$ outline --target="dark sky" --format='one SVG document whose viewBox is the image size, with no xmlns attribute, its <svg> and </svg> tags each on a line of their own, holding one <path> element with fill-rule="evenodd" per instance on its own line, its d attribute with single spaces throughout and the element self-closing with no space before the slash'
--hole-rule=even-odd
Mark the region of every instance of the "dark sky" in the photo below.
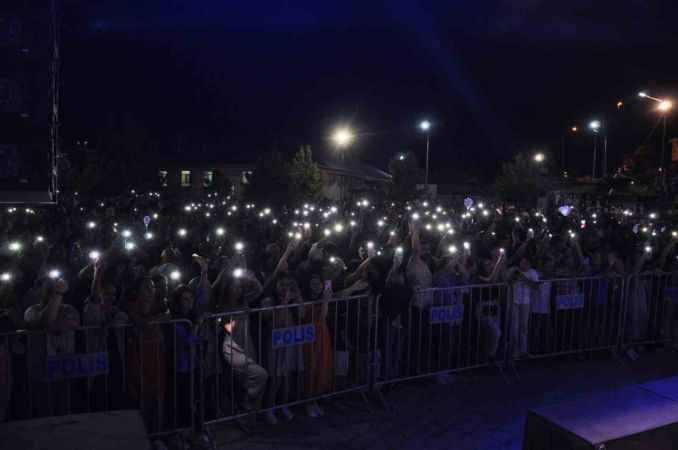
<svg viewBox="0 0 678 450">
<path fill-rule="evenodd" d="M 414 125 L 427 116 L 435 123 L 431 144 L 434 166 L 442 177 L 444 166 L 473 171 L 492 171 L 517 151 L 545 150 L 559 159 L 561 136 L 572 124 L 584 124 L 594 116 L 606 120 L 612 160 L 641 144 L 657 120 L 651 106 L 634 95 L 642 88 L 658 96 L 676 96 L 678 34 L 675 30 L 678 8 L 669 1 L 626 0 L 557 2 L 544 0 L 459 1 L 431 2 L 403 1 L 301 1 L 271 2 L 207 0 L 108 0 L 96 1 L 62 0 L 63 29 L 63 130 L 67 139 L 88 136 L 105 121 L 107 112 L 131 112 L 162 140 L 184 132 L 205 137 L 220 155 L 258 153 L 276 144 L 287 150 L 307 142 L 318 148 L 330 146 L 327 137 L 336 124 L 350 124 L 361 134 L 351 152 L 384 168 L 388 155 L 409 148 L 423 156 L 424 142 Z M 592 137 L 587 133 L 567 140 L 571 159 L 588 168 Z M 614 107 L 620 98 L 627 102 L 621 112 Z"/>
</svg>

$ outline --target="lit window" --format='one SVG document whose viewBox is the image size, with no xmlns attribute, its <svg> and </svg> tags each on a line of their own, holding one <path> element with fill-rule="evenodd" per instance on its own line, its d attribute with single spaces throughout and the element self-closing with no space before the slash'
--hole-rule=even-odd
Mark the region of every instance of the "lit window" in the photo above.
<svg viewBox="0 0 678 450">
<path fill-rule="evenodd" d="M 203 186 L 207 188 L 212 186 L 213 180 L 213 171 L 205 171 L 204 174 L 203 182 Z"/>
<path fill-rule="evenodd" d="M 180 173 L 180 183 L 182 187 L 186 187 L 191 186 L 191 172 L 188 170 L 182 170 Z"/>
</svg>

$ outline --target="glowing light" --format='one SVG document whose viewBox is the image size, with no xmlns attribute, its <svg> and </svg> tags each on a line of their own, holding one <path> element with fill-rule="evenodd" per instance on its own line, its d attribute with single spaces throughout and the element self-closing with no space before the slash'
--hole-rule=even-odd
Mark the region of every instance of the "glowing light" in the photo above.
<svg viewBox="0 0 678 450">
<path fill-rule="evenodd" d="M 538 163 L 544 162 L 545 161 L 545 157 L 544 153 L 536 153 L 534 156 L 534 161 Z"/>
<path fill-rule="evenodd" d="M 471 247 L 469 242 L 465 242 L 464 241 L 463 246 L 465 250 L 470 250 L 470 246 Z"/>
<path fill-rule="evenodd" d="M 0 281 L 5 282 L 5 283 L 10 282 L 12 278 L 12 274 L 8 272 L 2 272 L 4 273 L 0 274 Z"/>
<path fill-rule="evenodd" d="M 399 246 L 395 249 L 396 254 L 402 254 L 404 250 L 403 251 L 403 247 Z"/>
<path fill-rule="evenodd" d="M 377 226 L 381 228 L 381 226 L 382 228 L 385 224 L 383 220 L 378 220 L 377 222 Z"/>
<path fill-rule="evenodd" d="M 424 120 L 420 122 L 419 127 L 421 130 L 426 132 L 427 131 L 431 128 L 431 122 L 427 120 Z"/>
<path fill-rule="evenodd" d="M 648 94 L 646 92 L 642 91 L 638 93 L 638 96 L 642 98 L 644 98 L 648 97 Z"/>
<path fill-rule="evenodd" d="M 62 276 L 60 271 L 56 269 L 53 269 L 48 272 L 48 277 L 52 279 L 56 279 Z"/>
<path fill-rule="evenodd" d="M 458 252 L 458 248 L 454 245 L 450 245 L 448 248 L 448 252 L 451 254 L 456 254 Z"/>
<path fill-rule="evenodd" d="M 234 244 L 234 248 L 237 252 L 241 252 L 244 250 L 245 246 L 245 245 L 243 242 L 239 241 Z"/>
<path fill-rule="evenodd" d="M 334 230 L 336 233 L 340 233 L 342 232 L 344 228 L 342 224 L 340 223 L 336 223 L 334 226 Z"/>
<path fill-rule="evenodd" d="M 36 236 L 36 242 L 39 243 L 43 243 L 45 240 L 43 236 L 39 235 L 40 236 Z"/>
<path fill-rule="evenodd" d="M 172 281 L 177 281 L 182 278 L 180 277 L 182 276 L 180 272 L 177 270 L 173 270 L 170 274 L 169 276 Z"/>
<path fill-rule="evenodd" d="M 576 126 L 572 126 L 570 130 L 573 132 L 577 132 L 578 131 L 578 127 Z"/>
<path fill-rule="evenodd" d="M 128 241 L 130 242 L 126 242 L 124 246 L 125 248 L 125 250 L 130 251 L 134 250 L 136 248 L 136 244 L 134 242 Z"/>
<path fill-rule="evenodd" d="M 124 238 L 128 238 L 132 236 L 132 232 L 130 230 L 126 229 L 122 231 L 121 234 Z"/>
<path fill-rule="evenodd" d="M 96 250 L 93 250 L 89 252 L 89 258 L 94 261 L 98 260 L 100 257 L 100 252 Z"/>
<path fill-rule="evenodd" d="M 187 236 L 187 230 L 184 228 L 180 228 L 179 230 L 178 228 L 177 234 L 178 236 L 183 238 Z"/>
<path fill-rule="evenodd" d="M 87 221 L 87 227 L 88 229 L 92 229 L 96 228 L 97 224 L 93 221 L 89 221 L 88 223 Z"/>
<path fill-rule="evenodd" d="M 399 160 L 401 160 L 401 161 L 405 159 L 405 155 L 404 154 L 400 154 L 402 155 L 399 155 Z"/>
<path fill-rule="evenodd" d="M 222 227 L 218 227 L 215 232 L 217 236 L 223 236 L 225 233 L 225 229 Z"/>
<path fill-rule="evenodd" d="M 244 274 L 244 270 L 241 268 L 235 268 L 232 273 L 234 278 L 241 278 Z"/>
<path fill-rule="evenodd" d="M 647 253 L 651 253 L 652 251 L 652 247 L 650 246 L 645 246 L 644 251 Z"/>
<path fill-rule="evenodd" d="M 420 219 L 420 217 L 419 213 L 416 213 L 416 212 L 411 215 L 412 220 L 416 221 Z"/>
<path fill-rule="evenodd" d="M 144 238 L 147 240 L 152 240 L 154 236 L 152 232 L 147 232 L 144 234 Z"/>
<path fill-rule="evenodd" d="M 19 252 L 22 248 L 22 247 L 21 243 L 17 241 L 14 241 L 9 243 L 8 247 L 11 252 Z"/>
<path fill-rule="evenodd" d="M 597 132 L 601 127 L 601 122 L 598 120 L 593 120 L 589 123 L 589 127 L 592 131 Z"/>
<path fill-rule="evenodd" d="M 367 249 L 373 249 L 374 247 L 374 243 L 372 241 L 368 241 L 366 244 Z"/>
<path fill-rule="evenodd" d="M 345 147 L 349 145 L 354 139 L 354 135 L 350 129 L 346 127 L 343 127 L 336 129 L 331 138 L 338 147 Z"/>
<path fill-rule="evenodd" d="M 672 101 L 668 100 L 662 100 L 657 107 L 657 109 L 661 112 L 665 113 L 671 110 L 673 106 L 673 105 Z"/>
</svg>

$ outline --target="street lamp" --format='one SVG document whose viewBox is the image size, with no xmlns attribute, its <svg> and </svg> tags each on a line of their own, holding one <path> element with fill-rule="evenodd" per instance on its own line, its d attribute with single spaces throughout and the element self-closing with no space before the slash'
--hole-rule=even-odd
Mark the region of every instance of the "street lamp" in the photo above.
<svg viewBox="0 0 678 450">
<path fill-rule="evenodd" d="M 665 180 L 664 166 L 665 162 L 666 132 L 667 134 L 667 119 L 668 113 L 673 109 L 673 102 L 668 99 L 663 99 L 648 95 L 646 92 L 642 91 L 637 95 L 642 98 L 646 98 L 658 103 L 657 110 L 662 116 L 663 127 L 661 147 L 659 170 L 661 173 L 662 180 Z"/>
<path fill-rule="evenodd" d="M 533 157 L 534 161 L 537 163 L 543 163 L 545 160 L 545 154 L 541 152 L 537 152 Z"/>
<path fill-rule="evenodd" d="M 340 127 L 335 130 L 332 136 L 332 139 L 337 146 L 341 148 L 348 146 L 354 139 L 354 133 L 347 127 Z"/>
<path fill-rule="evenodd" d="M 592 169 L 592 179 L 595 180 L 597 160 L 598 134 L 602 126 L 601 122 L 598 120 L 593 120 L 589 122 L 589 128 L 594 134 L 593 160 Z"/>
<path fill-rule="evenodd" d="M 426 156 L 425 179 L 425 184 L 428 192 L 429 178 L 429 159 L 430 161 L 429 155 L 430 153 L 429 148 L 430 140 L 430 136 L 429 132 L 432 125 L 429 120 L 422 120 L 419 124 L 420 130 L 425 133 L 426 137 Z"/>
</svg>

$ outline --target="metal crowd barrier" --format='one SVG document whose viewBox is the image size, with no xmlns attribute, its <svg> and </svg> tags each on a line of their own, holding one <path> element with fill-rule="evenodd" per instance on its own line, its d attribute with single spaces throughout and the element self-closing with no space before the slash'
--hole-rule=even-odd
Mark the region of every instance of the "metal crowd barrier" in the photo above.
<svg viewBox="0 0 678 450">
<path fill-rule="evenodd" d="M 628 278 L 626 293 L 626 308 L 622 339 L 624 347 L 631 347 L 635 345 L 662 344 L 669 344 L 674 346 L 678 345 L 678 272 L 661 272 L 657 271 L 633 275 Z"/>
<path fill-rule="evenodd" d="M 404 309 L 392 308 L 387 299 L 363 296 L 240 309 L 208 316 L 195 324 L 187 320 L 156 321 L 141 328 L 130 325 L 79 328 L 70 332 L 22 331 L 0 334 L 0 421 L 132 408 L 140 408 L 150 435 L 170 433 L 236 419 L 351 392 L 363 393 L 385 384 L 515 362 L 525 357 L 540 358 L 656 343 L 678 344 L 678 273 L 651 272 L 625 277 L 591 277 L 543 280 L 534 286 L 517 283 L 483 284 L 428 289 L 417 292 Z"/>
<path fill-rule="evenodd" d="M 473 369 L 496 364 L 501 365 L 505 358 L 510 304 L 508 294 L 508 284 L 481 284 L 444 288 L 437 288 L 418 291 L 405 311 L 396 317 L 380 317 L 377 354 L 384 355 L 383 363 L 375 366 L 375 386 L 389 383 Z M 380 299 L 383 303 L 389 299 Z"/>
<path fill-rule="evenodd" d="M 0 334 L 0 421 L 18 420 L 125 409 L 140 409 L 150 436 L 170 433 L 194 427 L 193 402 L 195 358 L 191 322 L 187 320 L 170 320 L 149 323 L 143 329 L 130 325 L 118 325 L 107 327 L 83 327 L 60 333 L 45 331 L 21 331 Z"/>
<path fill-rule="evenodd" d="M 369 390 L 374 330 L 374 303 L 370 297 L 359 296 L 302 303 L 243 309 L 209 316 L 200 324 L 198 351 L 200 361 L 199 388 L 199 412 L 201 423 L 207 425 L 240 418 L 257 413 L 273 412 L 279 409 L 345 393 Z"/>
<path fill-rule="evenodd" d="M 511 284 L 512 305 L 510 343 L 510 353 L 511 359 L 550 357 L 603 350 L 613 350 L 619 346 L 625 309 L 625 279 L 621 277 L 581 277 L 576 278 L 541 280 L 536 287 L 530 287 L 525 283 L 518 282 Z M 524 298 L 529 298 L 529 304 L 520 303 Z"/>
</svg>

